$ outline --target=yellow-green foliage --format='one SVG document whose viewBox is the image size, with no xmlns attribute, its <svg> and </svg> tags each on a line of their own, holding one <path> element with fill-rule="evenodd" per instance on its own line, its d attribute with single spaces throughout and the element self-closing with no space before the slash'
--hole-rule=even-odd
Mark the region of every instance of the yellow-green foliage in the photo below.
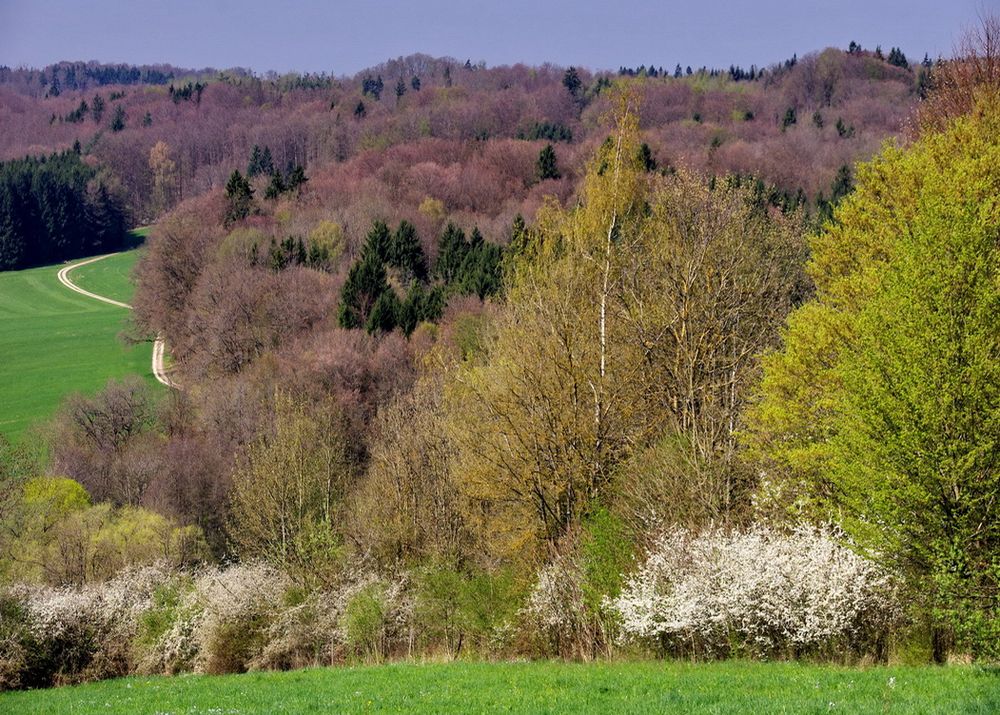
<svg viewBox="0 0 1000 715">
<path fill-rule="evenodd" d="M 773 342 L 799 276 L 803 246 L 796 220 L 764 211 L 747 190 L 724 182 L 714 187 L 684 170 L 666 178 L 643 170 L 635 108 L 626 97 L 616 109 L 614 133 L 597 152 L 584 179 L 580 204 L 568 210 L 546 203 L 511 267 L 506 305 L 490 321 L 472 358 L 462 364 L 445 386 L 448 435 L 456 447 L 452 473 L 463 497 L 469 502 L 468 521 L 490 551 L 518 560 L 540 555 L 539 545 L 561 539 L 600 499 L 626 487 L 611 484 L 619 465 L 664 433 L 684 434 L 688 448 L 676 462 L 699 506 L 698 518 L 726 518 L 744 502 L 746 477 L 736 474 L 734 429 L 759 351 Z M 643 517 L 662 518 L 663 508 L 642 498 L 633 504 Z M 682 494 L 662 479 L 654 496 L 677 501 Z M 676 509 L 694 511 L 695 505 L 686 503 Z"/>
<path fill-rule="evenodd" d="M 344 233 L 342 228 L 338 223 L 328 220 L 321 220 L 309 234 L 309 245 L 317 247 L 321 250 L 325 248 L 328 252 L 330 262 L 334 263 L 344 250 Z"/>
<path fill-rule="evenodd" d="M 255 250 L 265 256 L 269 245 L 270 238 L 259 229 L 251 227 L 238 227 L 231 232 L 223 239 L 218 248 L 218 256 L 220 260 L 230 261 L 236 258 L 247 260 L 251 259 Z"/>
<path fill-rule="evenodd" d="M 922 593 L 931 594 L 935 613 L 971 649 L 997 643 L 996 589 L 1000 578 L 1000 532 L 995 511 L 1000 492 L 1000 249 L 1000 104 L 982 102 L 971 116 L 960 118 L 942 132 L 927 134 L 907 149 L 889 148 L 859 172 L 857 191 L 838 208 L 836 222 L 814 241 L 810 272 L 817 286 L 815 299 L 790 316 L 783 350 L 766 358 L 761 403 L 751 415 L 750 443 L 766 464 L 771 482 L 766 492 L 780 503 L 837 517 L 855 538 L 908 572 Z"/>
<path fill-rule="evenodd" d="M 43 530 L 75 511 L 87 508 L 91 505 L 91 500 L 85 489 L 76 480 L 60 477 L 38 477 L 27 480 L 23 489 L 23 503 L 26 510 Z"/>
<path fill-rule="evenodd" d="M 46 582 L 55 584 L 84 583 L 109 578 L 123 568 L 162 561 L 178 565 L 206 558 L 208 551 L 200 529 L 193 526 L 180 526 L 163 516 L 142 508 L 128 507 L 117 509 L 108 504 L 93 505 L 83 487 L 72 479 L 57 477 L 39 477 L 26 481 L 20 507 L 9 525 L 13 537 L 6 542 L 6 553 L 0 565 L 8 577 L 28 582 Z"/>
</svg>

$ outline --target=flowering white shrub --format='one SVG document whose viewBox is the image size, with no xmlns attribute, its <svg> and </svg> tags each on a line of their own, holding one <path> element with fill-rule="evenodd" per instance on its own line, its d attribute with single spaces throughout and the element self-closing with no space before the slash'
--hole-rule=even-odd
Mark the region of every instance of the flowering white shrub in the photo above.
<svg viewBox="0 0 1000 715">
<path fill-rule="evenodd" d="M 584 573 L 573 551 L 567 554 L 561 554 L 541 569 L 530 593 L 522 614 L 548 638 L 556 651 L 565 656 L 583 655 L 587 633 L 587 614 L 583 589 Z"/>
<path fill-rule="evenodd" d="M 628 579 L 622 593 L 607 604 L 620 614 L 624 633 L 634 638 L 653 639 L 665 646 L 688 647 L 718 654 L 731 651 L 735 642 L 750 653 L 767 654 L 786 649 L 799 653 L 834 647 L 865 651 L 901 619 L 901 610 L 895 581 L 887 571 L 839 543 L 832 531 L 803 527 L 788 535 L 760 526 L 744 532 L 713 530 L 695 535 L 681 528 L 665 532 L 656 541 L 638 572 Z"/>
<path fill-rule="evenodd" d="M 584 599 L 582 589 L 582 571 L 576 560 L 570 555 L 559 555 L 539 572 L 536 582 L 529 596 L 525 611 L 534 621 L 544 628 L 556 631 L 566 631 L 574 628 L 584 613 Z"/>
<path fill-rule="evenodd" d="M 151 597 L 156 588 L 169 578 L 169 571 L 160 565 L 122 570 L 114 579 L 99 585 L 88 585 L 81 588 L 60 588 L 20 585 L 9 588 L 3 595 L 6 617 L 18 621 L 2 623 L 4 637 L 0 639 L 0 687 L 31 687 L 127 674 L 133 667 L 133 645 L 142 613 L 149 607 Z"/>
</svg>

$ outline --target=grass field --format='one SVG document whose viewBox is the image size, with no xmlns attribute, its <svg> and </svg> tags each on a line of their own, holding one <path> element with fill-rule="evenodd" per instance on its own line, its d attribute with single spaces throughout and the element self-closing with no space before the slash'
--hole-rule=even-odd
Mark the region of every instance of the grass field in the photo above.
<svg viewBox="0 0 1000 715">
<path fill-rule="evenodd" d="M 77 391 L 88 393 L 101 388 L 110 378 L 139 373 L 155 385 L 151 370 L 152 344 L 144 344 L 129 349 L 118 338 L 128 311 L 75 293 L 59 283 L 56 276 L 62 265 L 0 273 L 0 432 L 16 440 L 30 424 L 50 417 L 67 394 Z M 136 249 L 72 271 L 70 277 L 78 285 L 99 294 L 127 302 L 133 294 L 129 276 L 139 253 Z"/>
<path fill-rule="evenodd" d="M 995 713 L 1000 711 L 1000 672 L 970 667 L 907 667 L 852 669 L 785 663 L 730 662 L 703 664 L 651 662 L 608 664 L 542 663 L 500 664 L 408 664 L 224 676 L 189 676 L 124 679 L 74 687 L 0 695 L 0 713 L 279 713 L 358 712 L 463 713 L 501 712 L 532 713 L 604 712 L 613 713 Z"/>
</svg>

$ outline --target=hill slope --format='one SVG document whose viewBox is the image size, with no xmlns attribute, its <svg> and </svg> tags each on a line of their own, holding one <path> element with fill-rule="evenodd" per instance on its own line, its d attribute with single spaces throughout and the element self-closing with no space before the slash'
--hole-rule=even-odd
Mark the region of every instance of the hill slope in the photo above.
<svg viewBox="0 0 1000 715">
<path fill-rule="evenodd" d="M 153 382 L 151 367 L 152 344 L 144 344 L 131 348 L 125 347 L 117 337 L 123 326 L 127 311 L 73 293 L 57 281 L 60 265 L 21 271 L 0 273 L 0 402 L 3 406 L 0 416 L 0 431 L 14 440 L 31 424 L 52 414 L 66 394 L 75 391 L 90 392 L 98 389 L 112 378 L 138 374 Z M 73 279 L 83 287 L 119 299 L 130 299 L 132 290 L 128 277 L 139 253 L 129 251 L 84 268 Z"/>
</svg>

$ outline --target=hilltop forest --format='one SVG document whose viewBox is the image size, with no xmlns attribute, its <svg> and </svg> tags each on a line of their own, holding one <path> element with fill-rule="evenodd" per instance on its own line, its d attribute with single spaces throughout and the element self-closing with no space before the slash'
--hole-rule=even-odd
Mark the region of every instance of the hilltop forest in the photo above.
<svg viewBox="0 0 1000 715">
<path fill-rule="evenodd" d="M 859 660 L 995 658 L 1000 651 L 996 597 L 998 412 L 996 246 L 1000 77 L 993 24 L 952 61 L 914 61 L 898 49 L 831 49 L 766 67 L 715 69 L 651 65 L 598 74 L 574 67 L 495 67 L 418 55 L 390 61 L 350 77 L 59 63 L 41 70 L 0 69 L 0 178 L 36 167 L 22 211 L 51 214 L 46 165 L 67 165 L 66 194 L 107 197 L 134 224 L 154 223 L 139 266 L 127 340 L 166 339 L 177 389 L 157 393 L 136 379 L 68 398 L 57 417 L 19 445 L 4 444 L 2 535 L 3 612 L 0 687 L 29 687 L 133 673 L 228 672 L 416 656 L 596 658 L 621 654 Z M 21 246 L 25 265 L 46 257 L 13 219 L 12 188 L 0 180 L 0 247 Z"/>
</svg>

